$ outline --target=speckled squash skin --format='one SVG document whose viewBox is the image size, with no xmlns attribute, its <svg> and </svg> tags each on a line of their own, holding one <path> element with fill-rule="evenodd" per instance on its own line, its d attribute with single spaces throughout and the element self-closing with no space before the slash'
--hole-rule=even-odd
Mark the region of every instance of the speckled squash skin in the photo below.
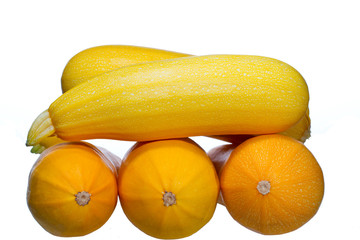
<svg viewBox="0 0 360 240">
<path fill-rule="evenodd" d="M 113 70 L 125 66 L 145 62 L 190 56 L 189 54 L 175 52 L 152 48 L 126 45 L 104 45 L 102 46 L 98 46 L 86 49 L 78 53 L 69 60 L 64 69 L 61 79 L 61 84 L 63 93 L 95 76 L 99 75 L 105 72 Z"/>
<path fill-rule="evenodd" d="M 284 131 L 299 121 L 305 114 L 308 107 L 309 95 L 306 83 L 302 77 L 294 68 L 280 61 L 270 58 L 256 56 L 236 55 L 211 55 L 207 56 L 189 57 L 137 64 L 102 74 L 70 90 L 58 98 L 40 118 L 35 121 L 28 135 L 28 145 L 38 144 L 43 138 L 54 134 L 65 140 L 79 140 L 97 138 L 142 141 L 195 136 L 237 134 L 266 134 Z"/>
<path fill-rule="evenodd" d="M 217 168 L 219 174 L 221 191 L 221 203 L 225 205 L 232 217 L 243 226 L 259 233 L 267 235 L 281 234 L 293 231 L 299 228 L 309 221 L 318 211 L 324 195 L 324 179 L 322 169 L 311 152 L 300 142 L 289 137 L 278 134 L 273 134 L 253 137 L 238 145 L 222 145 L 211 150 L 207 153 Z"/>
<path fill-rule="evenodd" d="M 69 60 L 64 69 L 61 79 L 61 85 L 63 92 L 65 92 L 78 85 L 100 74 L 122 67 L 139 63 L 168 59 L 191 56 L 188 54 L 146 47 L 126 45 L 103 45 L 101 46 L 91 47 L 80 52 L 75 55 Z M 64 142 L 64 141 L 56 136 L 52 136 L 42 140 L 39 144 L 35 145 L 31 150 L 32 153 L 41 153 L 46 149 L 51 146 Z"/>
</svg>

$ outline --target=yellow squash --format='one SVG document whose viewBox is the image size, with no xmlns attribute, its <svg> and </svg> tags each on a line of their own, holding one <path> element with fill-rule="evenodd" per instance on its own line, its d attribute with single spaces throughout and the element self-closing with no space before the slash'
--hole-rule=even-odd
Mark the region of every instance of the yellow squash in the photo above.
<svg viewBox="0 0 360 240">
<path fill-rule="evenodd" d="M 289 137 L 278 134 L 269 134 L 250 138 L 239 145 L 223 145 L 212 149 L 208 153 L 216 168 L 219 176 L 221 192 L 221 203 L 225 205 L 231 216 L 240 224 L 254 231 L 268 235 L 283 234 L 298 229 L 315 216 L 321 204 L 324 194 L 324 178 L 322 170 L 314 156 L 304 144 Z"/>
<path fill-rule="evenodd" d="M 219 184 L 217 175 L 215 169 L 205 151 L 193 141 L 189 139 L 174 139 L 170 140 L 155 141 L 143 143 L 136 143 L 129 151 L 126 155 L 120 167 L 118 183 L 119 195 L 122 208 L 130 221 L 138 228 L 145 233 L 156 238 L 167 239 L 181 238 L 189 236 L 196 232 L 209 222 L 212 217 L 216 207 L 217 198 L 219 193 Z"/>
<path fill-rule="evenodd" d="M 46 137 L 55 135 L 65 140 L 79 140 L 100 138 L 139 141 L 196 136 L 238 134 L 263 134 L 283 132 L 298 122 L 305 114 L 308 108 L 309 94 L 307 84 L 301 75 L 293 68 L 287 64 L 278 60 L 266 57 L 243 55 L 210 55 L 208 56 L 196 56 L 151 62 L 124 67 L 100 75 L 66 92 L 50 105 L 48 110 L 44 111 L 34 122 L 28 134 L 27 145 L 32 146 L 39 144 Z"/>
<path fill-rule="evenodd" d="M 86 49 L 78 53 L 69 60 L 64 69 L 61 80 L 62 91 L 65 92 L 74 87 L 100 74 L 125 66 L 144 62 L 168 59 L 190 56 L 189 54 L 181 53 L 159 49 L 138 46 L 120 45 L 105 45 L 101 46 L 98 46 Z M 55 136 L 50 137 L 45 139 L 31 149 L 31 153 L 41 153 L 47 148 L 56 144 L 64 142 L 65 141 Z"/>
<path fill-rule="evenodd" d="M 145 47 L 122 45 L 106 45 L 102 46 L 98 46 L 86 49 L 80 52 L 71 58 L 65 67 L 62 75 L 61 82 L 63 92 L 65 92 L 77 85 L 95 76 L 114 69 L 125 66 L 144 62 L 189 56 L 191 56 L 187 54 Z"/>
<path fill-rule="evenodd" d="M 143 62 L 161 60 L 181 57 L 192 56 L 187 54 L 164 50 L 138 46 L 118 45 L 104 45 L 86 49 L 80 52 L 71 58 L 64 69 L 61 81 L 61 85 L 64 92 L 100 74 L 125 66 Z M 300 141 L 305 142 L 310 136 L 310 122 L 309 111 L 305 115 L 298 123 L 280 134 L 290 136 Z M 40 153 L 49 147 L 65 141 L 55 136 L 52 137 L 46 138 L 31 149 L 31 153 Z M 234 143 L 238 143 L 244 137 L 241 135 L 221 135 L 219 136 L 209 136 L 211 137 Z"/>
<path fill-rule="evenodd" d="M 192 56 L 188 54 L 146 47 L 123 45 L 104 45 L 86 49 L 80 52 L 71 58 L 64 69 L 61 81 L 63 92 L 64 92 L 93 77 L 114 69 L 121 67 L 138 63 L 183 57 Z M 282 133 L 283 135 L 290 136 L 300 141 L 305 142 L 310 136 L 310 125 L 309 110 L 299 122 Z M 241 135 L 226 135 L 224 136 L 210 136 L 215 138 L 234 143 L 241 141 L 242 137 Z M 55 143 L 54 142 L 55 136 L 48 141 L 43 143 L 44 148 L 34 149 L 33 152 L 39 151 Z"/>
<path fill-rule="evenodd" d="M 49 148 L 41 154 L 33 167 L 29 176 L 29 180 L 27 192 L 27 201 L 29 209 L 36 220 L 45 230 L 54 235 L 58 236 L 67 237 L 82 236 L 91 233 L 99 228 L 110 218 L 117 204 L 117 174 L 120 159 L 113 154 L 104 149 L 100 149 L 90 144 L 83 142 L 69 142 L 56 145 Z"/>
</svg>

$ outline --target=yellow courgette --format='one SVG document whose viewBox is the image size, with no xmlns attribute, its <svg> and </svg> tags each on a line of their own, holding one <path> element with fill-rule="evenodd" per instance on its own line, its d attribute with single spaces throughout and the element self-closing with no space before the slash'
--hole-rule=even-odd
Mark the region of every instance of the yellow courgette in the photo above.
<svg viewBox="0 0 360 240">
<path fill-rule="evenodd" d="M 99 138 L 140 141 L 204 135 L 249 134 L 261 134 L 276 133 L 284 131 L 298 122 L 305 114 L 308 107 L 309 96 L 307 84 L 299 72 L 287 64 L 278 60 L 266 57 L 243 55 L 210 55 L 208 56 L 195 56 L 151 62 L 124 67 L 99 75 L 73 88 L 62 95 L 45 111 L 35 120 L 28 134 L 27 145 L 34 146 L 47 136 L 55 135 L 65 140 L 79 140 Z"/>
<path fill-rule="evenodd" d="M 98 46 L 86 49 L 78 53 L 69 60 L 64 69 L 61 79 L 61 85 L 64 93 L 73 87 L 95 76 L 114 69 L 128 65 L 152 61 L 182 57 L 191 55 L 170 51 L 146 47 L 123 45 L 105 45 L 101 46 Z"/>
<path fill-rule="evenodd" d="M 159 49 L 146 47 L 126 45 L 103 45 L 86 49 L 78 53 L 71 58 L 66 65 L 62 74 L 61 83 L 62 91 L 65 92 L 74 87 L 98 75 L 124 66 L 151 61 L 153 61 L 190 56 L 189 54 L 181 53 Z M 31 149 L 31 153 L 42 153 L 47 148 L 53 145 L 64 142 L 65 141 L 55 136 L 44 139 L 38 144 Z"/>
</svg>

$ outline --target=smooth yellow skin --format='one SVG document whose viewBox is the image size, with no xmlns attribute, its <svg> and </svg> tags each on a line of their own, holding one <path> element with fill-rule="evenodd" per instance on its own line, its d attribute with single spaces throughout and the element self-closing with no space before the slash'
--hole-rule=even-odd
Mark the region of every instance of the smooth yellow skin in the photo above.
<svg viewBox="0 0 360 240">
<path fill-rule="evenodd" d="M 93 77 L 108 71 L 125 66 L 145 62 L 189 56 L 188 54 L 180 53 L 158 49 L 137 46 L 117 45 L 105 45 L 90 48 L 80 52 L 71 58 L 65 67 L 61 78 L 62 90 L 65 92 L 83 82 L 84 82 Z"/>
<path fill-rule="evenodd" d="M 142 141 L 195 136 L 238 134 L 264 134 L 282 132 L 297 123 L 305 114 L 308 107 L 309 94 L 306 82 L 296 70 L 287 64 L 275 59 L 257 56 L 237 55 L 211 55 L 207 56 L 189 57 L 145 63 L 121 68 L 100 75 L 72 89 L 61 96 L 53 103 L 40 119 L 35 121 L 29 132 L 27 145 L 36 145 L 44 138 L 53 134 L 65 140 L 79 140 L 99 138 L 138 141 Z"/>
<path fill-rule="evenodd" d="M 210 160 L 203 149 L 190 139 L 176 139 L 172 140 L 163 140 L 144 143 L 138 143 L 128 152 L 121 165 L 119 173 L 118 186 L 121 205 L 124 212 L 130 221 L 143 232 L 151 236 L 162 239 L 171 239 L 187 237 L 193 234 L 203 227 L 212 217 L 215 210 L 219 189 L 219 184 L 217 174 Z M 165 207 L 163 197 L 165 192 L 170 192 L 174 194 L 176 199 L 176 203 Z"/>
<path fill-rule="evenodd" d="M 36 220 L 45 230 L 54 235 L 58 236 L 67 237 L 82 236 L 90 233 L 101 227 L 109 218 L 112 214 L 117 204 L 117 170 L 115 165 L 108 159 L 95 147 L 86 143 L 62 143 L 51 147 L 44 151 L 34 165 L 30 173 L 27 194 L 27 201 L 29 209 Z M 90 200 L 88 204 L 81 206 L 77 203 L 75 195 L 83 190 L 91 194 Z"/>
</svg>

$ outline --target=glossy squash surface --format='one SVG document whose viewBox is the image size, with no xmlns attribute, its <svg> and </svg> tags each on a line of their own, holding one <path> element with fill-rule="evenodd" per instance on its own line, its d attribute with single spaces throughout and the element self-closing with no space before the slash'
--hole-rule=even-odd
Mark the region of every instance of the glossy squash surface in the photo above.
<svg viewBox="0 0 360 240">
<path fill-rule="evenodd" d="M 194 233 L 204 226 L 211 218 L 214 212 L 219 191 L 219 184 L 215 169 L 204 151 L 199 146 L 189 139 L 176 139 L 172 140 L 165 140 L 142 143 L 138 143 L 132 148 L 124 159 L 121 165 L 119 175 L 119 194 L 122 207 L 126 215 L 133 224 L 148 235 L 158 238 L 170 239 L 186 237 Z"/>
<path fill-rule="evenodd" d="M 104 156 L 96 147 L 86 143 L 63 143 L 51 147 L 44 151 L 34 165 L 30 173 L 27 194 L 27 201 L 29 209 L 36 220 L 43 228 L 54 235 L 65 237 L 82 236 L 90 233 L 98 229 L 109 219 L 113 212 L 117 203 L 117 173 L 116 168 L 111 161 Z"/>
<path fill-rule="evenodd" d="M 281 132 L 288 129 L 299 121 L 305 114 L 308 108 L 309 95 L 307 84 L 300 74 L 292 67 L 278 60 L 257 56 L 231 55 L 214 55 L 210 56 L 187 57 L 133 65 L 118 69 L 101 75 L 75 87 L 55 100 L 46 111 L 42 112 L 34 122 L 29 131 L 27 145 L 32 146 L 39 144 L 43 139 L 54 134 L 63 139 L 68 141 L 102 138 L 135 141 L 148 141 L 173 138 L 179 138 L 195 136 L 248 134 L 255 135 Z"/>
<path fill-rule="evenodd" d="M 187 54 L 145 47 L 124 45 L 105 45 L 103 46 L 98 46 L 86 49 L 73 56 L 66 65 L 63 72 L 61 80 L 62 88 L 63 92 L 65 92 L 77 85 L 84 82 L 93 77 L 111 70 L 125 66 L 145 62 L 189 56 L 191 56 Z"/>
</svg>

